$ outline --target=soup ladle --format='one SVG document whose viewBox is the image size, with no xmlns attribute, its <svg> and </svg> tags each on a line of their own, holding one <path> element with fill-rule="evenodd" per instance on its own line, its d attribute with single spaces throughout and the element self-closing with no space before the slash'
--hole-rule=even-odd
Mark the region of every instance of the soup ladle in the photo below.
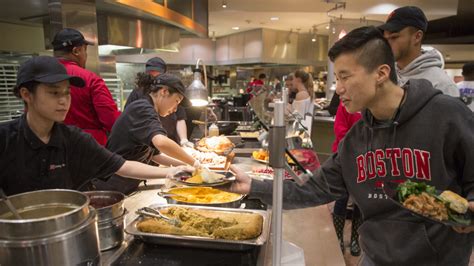
<svg viewBox="0 0 474 266">
<path fill-rule="evenodd" d="M 18 213 L 16 209 L 10 201 L 9 199 L 4 192 L 2 188 L 0 188 L 0 196 L 4 201 L 10 211 L 14 216 L 17 219 L 22 219 L 22 218 L 19 213 Z"/>
</svg>

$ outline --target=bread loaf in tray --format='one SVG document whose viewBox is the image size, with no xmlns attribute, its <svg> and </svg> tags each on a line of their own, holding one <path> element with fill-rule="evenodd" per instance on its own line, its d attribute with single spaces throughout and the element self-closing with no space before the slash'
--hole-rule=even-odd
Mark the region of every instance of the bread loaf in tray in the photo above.
<svg viewBox="0 0 474 266">
<path fill-rule="evenodd" d="M 166 216 L 177 219 L 181 222 L 179 226 L 175 226 L 162 219 L 151 218 L 147 218 L 141 221 L 137 225 L 137 229 L 143 232 L 151 233 L 179 235 L 208 237 L 216 239 L 239 240 L 244 240 L 256 238 L 262 233 L 263 219 L 261 215 L 253 213 L 240 213 L 224 212 L 215 210 L 195 209 L 190 208 L 173 206 L 159 211 Z"/>
</svg>

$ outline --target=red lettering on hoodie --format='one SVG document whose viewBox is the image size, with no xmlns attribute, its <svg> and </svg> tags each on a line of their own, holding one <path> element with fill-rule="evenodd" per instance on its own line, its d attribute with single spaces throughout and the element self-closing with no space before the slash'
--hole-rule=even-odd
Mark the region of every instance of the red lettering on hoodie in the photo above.
<svg viewBox="0 0 474 266">
<path fill-rule="evenodd" d="M 356 158 L 358 173 L 357 183 L 365 182 L 366 180 L 365 166 L 364 157 L 363 155 L 360 155 Z"/>
<path fill-rule="evenodd" d="M 377 174 L 380 177 L 385 177 L 386 175 L 386 165 L 384 161 L 383 162 L 384 157 L 384 153 L 383 150 L 379 149 L 378 148 L 375 152 L 375 162 Z"/>
<path fill-rule="evenodd" d="M 375 160 L 374 153 L 371 151 L 370 151 L 366 153 L 366 163 L 367 175 L 369 179 L 373 179 L 376 177 L 375 164 Z"/>
<path fill-rule="evenodd" d="M 398 167 L 397 158 L 401 158 L 401 149 L 399 148 L 387 148 L 385 151 L 385 157 L 390 159 L 391 163 L 391 175 L 394 176 L 400 176 L 400 170 Z"/>
<path fill-rule="evenodd" d="M 414 149 L 414 151 L 416 162 L 416 167 L 417 169 L 416 174 L 416 178 L 418 179 L 430 181 L 431 180 L 430 161 L 430 152 L 416 149 Z"/>
<path fill-rule="evenodd" d="M 413 155 L 413 154 L 412 150 L 408 148 L 404 148 L 402 151 L 402 162 L 404 174 L 407 178 L 413 178 L 414 174 L 415 170 L 414 172 Z"/>
<path fill-rule="evenodd" d="M 404 177 L 411 178 L 415 177 L 416 173 L 416 178 L 429 181 L 431 180 L 430 159 L 430 152 L 415 149 L 405 148 L 388 148 L 384 150 L 382 149 L 377 149 L 374 151 L 369 151 L 356 157 L 357 170 L 358 174 L 357 179 L 357 183 L 361 183 L 371 179 L 374 179 L 378 177 L 386 177 L 388 173 L 387 166 L 390 163 L 392 167 L 392 177 L 398 176 L 402 176 L 402 171 Z M 398 163 L 400 160 L 402 170 L 399 167 Z"/>
</svg>

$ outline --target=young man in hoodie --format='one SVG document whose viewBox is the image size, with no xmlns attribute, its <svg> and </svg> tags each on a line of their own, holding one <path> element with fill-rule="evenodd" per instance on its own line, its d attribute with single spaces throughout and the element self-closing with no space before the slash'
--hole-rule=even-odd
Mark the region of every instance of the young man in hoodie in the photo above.
<svg viewBox="0 0 474 266">
<path fill-rule="evenodd" d="M 356 122 L 339 144 L 338 152 L 328 159 L 306 184 L 299 186 L 293 182 L 284 181 L 283 196 L 284 208 L 300 208 L 323 204 L 351 195 L 362 213 L 363 223 L 359 228 L 361 246 L 363 251 L 362 265 L 468 265 L 472 249 L 472 227 L 453 228 L 437 223 L 427 222 L 397 205 L 383 193 L 382 184 L 387 181 L 412 180 L 434 186 L 440 190 L 451 190 L 465 197 L 470 201 L 474 200 L 474 117 L 469 109 L 458 99 L 444 95 L 426 80 L 410 80 L 402 87 L 397 85 L 393 54 L 387 41 L 376 27 L 362 27 L 354 30 L 333 45 L 329 52 L 329 57 L 334 63 L 335 74 L 338 80 L 336 91 L 349 114 L 362 111 L 362 119 Z M 272 200 L 272 181 L 260 181 L 251 179 L 239 169 L 232 167 L 237 177 L 230 187 L 230 191 L 246 194 L 270 204 Z M 470 202 L 469 208 L 474 211 L 474 204 Z"/>
<path fill-rule="evenodd" d="M 440 90 L 445 94 L 455 97 L 459 97 L 459 92 L 453 80 L 444 72 L 443 67 L 444 64 L 440 54 L 436 49 L 428 50 L 423 50 L 421 47 L 425 31 L 426 32 L 428 24 L 426 17 L 422 10 L 414 6 L 406 6 L 394 10 L 390 14 L 385 24 L 378 27 L 383 30 L 384 36 L 390 44 L 397 63 L 396 67 L 398 78 L 398 83 L 401 87 L 410 79 L 419 79 L 423 78 L 428 80 L 432 83 L 434 88 Z"/>
</svg>

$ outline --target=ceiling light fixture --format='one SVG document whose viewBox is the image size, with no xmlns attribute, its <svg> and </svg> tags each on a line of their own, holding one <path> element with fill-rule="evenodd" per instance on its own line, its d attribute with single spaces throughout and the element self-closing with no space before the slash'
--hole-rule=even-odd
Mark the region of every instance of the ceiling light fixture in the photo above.
<svg viewBox="0 0 474 266">
<path fill-rule="evenodd" d="M 271 17 L 270 20 L 273 21 L 278 21 L 279 19 L 279 17 Z"/>
<path fill-rule="evenodd" d="M 345 35 L 346 37 L 347 32 L 343 29 L 342 29 L 339 34 L 338 36 L 338 40 L 342 39 Z"/>
<path fill-rule="evenodd" d="M 315 25 L 313 25 L 312 30 L 312 37 L 311 41 L 313 42 L 316 42 L 317 40 L 317 26 Z"/>
<path fill-rule="evenodd" d="M 226 1 L 223 1 L 222 4 L 222 8 L 225 8 L 223 9 L 227 8 L 227 4 Z"/>
<path fill-rule="evenodd" d="M 238 30 L 241 29 L 237 26 L 231 28 L 234 30 Z"/>
</svg>

